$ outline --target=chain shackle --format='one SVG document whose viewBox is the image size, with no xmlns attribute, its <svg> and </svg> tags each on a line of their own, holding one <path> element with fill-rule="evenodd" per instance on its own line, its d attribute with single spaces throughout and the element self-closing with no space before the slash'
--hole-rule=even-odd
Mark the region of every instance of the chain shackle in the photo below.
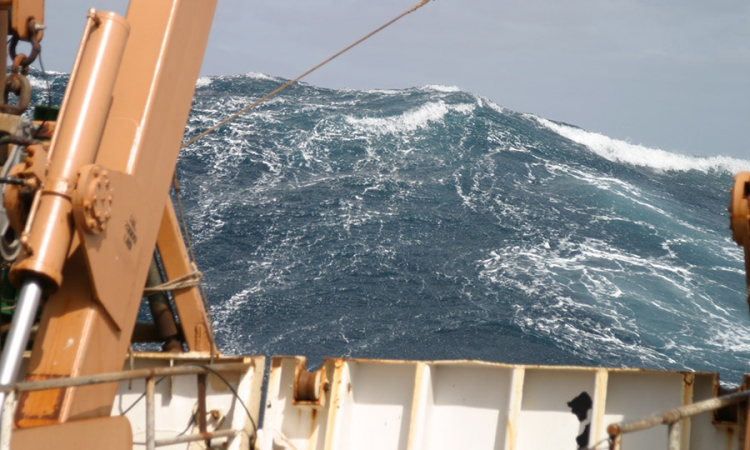
<svg viewBox="0 0 750 450">
<path fill-rule="evenodd" d="M 5 83 L 0 88 L 0 93 L 2 93 L 2 105 L 0 105 L 0 112 L 15 115 L 22 115 L 28 109 L 31 99 L 31 84 L 25 75 L 21 73 L 13 73 L 7 77 Z M 14 93 L 18 98 L 18 103 L 14 105 L 8 103 L 10 93 Z"/>
<path fill-rule="evenodd" d="M 14 74 L 19 72 L 19 68 L 21 68 L 24 75 L 28 74 L 28 68 L 37 58 L 41 50 L 40 41 L 44 30 L 38 26 L 36 20 L 32 18 L 28 22 L 28 31 L 29 41 L 32 47 L 30 54 L 28 56 L 22 53 L 18 54 L 16 48 L 20 38 L 14 34 L 10 40 L 8 46 L 9 55 L 13 61 L 12 71 Z"/>
</svg>

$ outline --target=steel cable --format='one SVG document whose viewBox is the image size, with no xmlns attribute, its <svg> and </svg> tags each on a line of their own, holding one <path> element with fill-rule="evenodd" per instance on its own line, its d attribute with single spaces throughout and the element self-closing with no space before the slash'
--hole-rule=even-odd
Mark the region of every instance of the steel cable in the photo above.
<svg viewBox="0 0 750 450">
<path fill-rule="evenodd" d="M 399 20 L 427 4 L 430 0 L 421 0 L 421 2 L 413 6 L 399 15 L 356 41 L 305 72 L 257 100 L 247 106 L 182 144 L 181 148 L 187 147 L 220 128 L 261 103 L 271 98 L 333 60 Z"/>
</svg>

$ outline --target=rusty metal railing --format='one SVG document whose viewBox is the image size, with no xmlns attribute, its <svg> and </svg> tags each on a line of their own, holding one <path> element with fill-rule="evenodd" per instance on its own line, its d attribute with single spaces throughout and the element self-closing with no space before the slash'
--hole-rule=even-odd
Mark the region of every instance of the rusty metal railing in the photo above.
<svg viewBox="0 0 750 450">
<path fill-rule="evenodd" d="M 205 423 L 206 411 L 200 411 L 201 406 L 205 409 L 205 398 L 197 398 L 199 407 L 198 416 L 199 433 L 158 440 L 155 437 L 155 386 L 157 377 L 194 375 L 198 376 L 198 388 L 199 396 L 205 396 L 205 388 L 206 376 L 211 373 L 242 372 L 252 367 L 253 363 L 224 363 L 220 364 L 203 365 L 187 364 L 179 366 L 158 368 L 140 369 L 75 377 L 28 382 L 20 382 L 10 386 L 0 386 L 0 392 L 5 393 L 4 407 L 0 421 L 0 450 L 10 450 L 11 433 L 12 433 L 16 399 L 19 392 L 26 392 L 73 387 L 141 379 L 145 379 L 146 389 L 145 395 L 146 407 L 146 450 L 153 450 L 157 447 L 196 441 L 203 441 L 218 438 L 231 438 L 245 431 L 232 429 L 207 432 Z"/>
<path fill-rule="evenodd" d="M 732 394 L 714 398 L 691 404 L 672 410 L 641 419 L 609 425 L 607 429 L 610 439 L 610 450 L 621 450 L 621 438 L 623 434 L 647 429 L 660 425 L 668 425 L 668 450 L 680 450 L 682 433 L 681 426 L 681 420 L 695 415 L 740 403 L 747 400 L 750 395 L 750 391 L 742 391 Z"/>
</svg>

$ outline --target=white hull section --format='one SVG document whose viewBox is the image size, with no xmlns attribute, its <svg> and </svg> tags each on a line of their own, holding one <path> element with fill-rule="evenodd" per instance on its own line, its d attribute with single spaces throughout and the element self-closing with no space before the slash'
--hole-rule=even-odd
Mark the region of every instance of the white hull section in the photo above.
<svg viewBox="0 0 750 450">
<path fill-rule="evenodd" d="M 120 381 L 112 416 L 126 415 L 131 425 L 134 449 L 159 448 L 187 450 L 210 448 L 236 450 L 253 448 L 260 450 L 513 450 L 646 449 L 695 450 L 744 449 L 747 410 L 746 403 L 727 407 L 721 413 L 722 421 L 716 420 L 713 411 L 679 419 L 670 445 L 665 424 L 622 436 L 618 442 L 610 443 L 607 427 L 611 424 L 631 421 L 717 397 L 718 375 L 711 373 L 672 372 L 631 369 L 510 365 L 472 361 L 398 361 L 328 358 L 317 372 L 307 372 L 305 357 L 273 357 L 263 395 L 265 356 L 220 357 L 211 364 L 205 355 L 187 354 L 137 353 L 117 376 Z M 9 433 L 13 414 L 5 414 L 1 425 Z M 91 384 L 84 377 L 67 380 L 76 385 Z M 201 389 L 205 389 L 205 406 L 201 406 Z M 16 390 L 31 390 L 20 382 Z M 256 428 L 263 408 L 261 429 Z"/>
<path fill-rule="evenodd" d="M 268 383 L 264 419 L 258 446 L 262 450 L 294 449 L 299 450 L 437 450 L 441 449 L 508 450 L 575 450 L 581 448 L 609 449 L 607 425 L 636 419 L 714 397 L 718 388 L 717 375 L 709 373 L 670 372 L 627 369 L 509 365 L 468 361 L 444 361 L 428 362 L 349 359 L 326 359 L 321 370 L 322 394 L 317 401 L 295 399 L 296 380 L 307 362 L 302 357 L 273 357 Z M 742 448 L 737 423 L 715 423 L 712 412 L 682 419 L 680 449 L 709 450 Z M 668 449 L 667 426 L 658 426 L 644 431 L 623 435 L 621 443 L 623 450 Z"/>
<path fill-rule="evenodd" d="M 214 363 L 248 363 L 246 371 L 222 372 L 221 376 L 230 384 L 229 388 L 218 375 L 210 374 L 206 376 L 206 429 L 209 433 L 237 431 L 236 436 L 214 438 L 210 440 L 212 448 L 237 450 L 249 448 L 249 437 L 253 436 L 259 416 L 265 357 L 221 357 Z M 161 376 L 156 375 L 155 380 L 154 407 L 154 431 L 156 442 L 199 434 L 198 407 L 199 389 L 196 375 Z M 145 379 L 121 380 L 111 416 L 125 415 L 129 419 L 133 434 L 133 449 L 147 449 L 147 420 L 146 383 Z M 126 364 L 125 370 L 188 366 L 197 364 L 209 365 L 209 357 L 192 354 L 137 353 L 130 364 Z M 172 450 L 206 449 L 205 440 L 160 446 L 157 448 Z M 243 407 L 237 400 L 236 392 L 252 416 L 251 421 Z"/>
</svg>

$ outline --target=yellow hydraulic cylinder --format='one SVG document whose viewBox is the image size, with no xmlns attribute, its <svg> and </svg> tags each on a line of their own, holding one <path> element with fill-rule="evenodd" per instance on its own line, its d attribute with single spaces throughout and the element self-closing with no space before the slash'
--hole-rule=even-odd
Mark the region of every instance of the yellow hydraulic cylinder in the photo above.
<svg viewBox="0 0 750 450">
<path fill-rule="evenodd" d="M 25 277 L 33 276 L 41 280 L 47 292 L 57 291 L 62 281 L 62 269 L 68 253 L 74 232 L 71 199 L 77 180 L 80 168 L 95 161 L 112 101 L 112 94 L 129 33 L 129 25 L 123 17 L 111 12 L 97 12 L 91 9 L 76 61 L 66 93 L 56 131 L 51 144 L 49 168 L 46 180 L 36 198 L 25 230 L 21 237 L 23 251 L 18 262 L 11 271 L 11 279 L 19 286 Z"/>
</svg>

